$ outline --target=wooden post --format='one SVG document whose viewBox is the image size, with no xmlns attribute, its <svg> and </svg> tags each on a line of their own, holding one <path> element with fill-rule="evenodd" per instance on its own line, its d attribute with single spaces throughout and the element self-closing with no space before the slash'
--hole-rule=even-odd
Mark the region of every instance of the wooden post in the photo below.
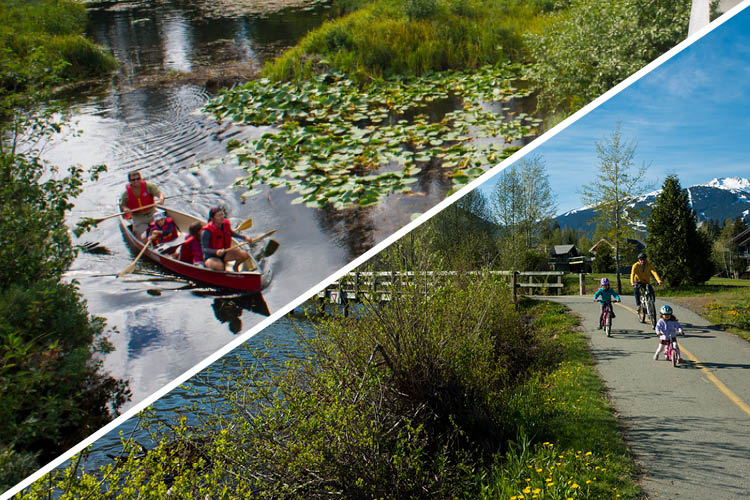
<svg viewBox="0 0 750 500">
<path fill-rule="evenodd" d="M 512 295 L 514 304 L 518 303 L 517 291 L 518 271 L 513 271 L 511 275 L 511 279 Z"/>
<path fill-rule="evenodd" d="M 558 295 L 558 296 L 563 294 L 563 288 L 562 286 L 558 286 L 556 291 L 556 295 Z M 562 285 L 562 275 L 558 275 L 557 280 L 557 284 Z"/>
<path fill-rule="evenodd" d="M 579 289 L 580 295 L 584 295 L 586 294 L 585 285 L 585 273 L 579 273 Z"/>
</svg>

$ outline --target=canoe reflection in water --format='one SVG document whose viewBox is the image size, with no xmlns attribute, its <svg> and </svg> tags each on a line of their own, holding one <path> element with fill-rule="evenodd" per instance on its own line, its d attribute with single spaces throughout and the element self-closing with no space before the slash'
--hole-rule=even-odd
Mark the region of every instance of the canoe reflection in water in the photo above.
<svg viewBox="0 0 750 500">
<path fill-rule="evenodd" d="M 241 317 L 243 311 L 247 311 L 265 316 L 271 315 L 268 307 L 261 293 L 243 294 L 234 294 L 230 296 L 222 296 L 221 290 L 207 290 L 192 290 L 193 294 L 205 297 L 210 296 L 216 296 L 211 305 L 213 311 L 215 316 L 220 323 L 228 323 L 228 327 L 231 332 L 235 334 L 242 332 L 242 321 Z"/>
</svg>

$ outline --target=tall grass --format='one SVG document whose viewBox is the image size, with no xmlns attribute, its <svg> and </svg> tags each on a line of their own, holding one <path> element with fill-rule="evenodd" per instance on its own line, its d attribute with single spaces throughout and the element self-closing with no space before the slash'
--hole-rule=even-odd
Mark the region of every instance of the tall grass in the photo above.
<svg viewBox="0 0 750 500">
<path fill-rule="evenodd" d="M 350 74 L 365 78 L 394 74 L 420 75 L 434 71 L 457 69 L 464 70 L 502 61 L 523 59 L 522 33 L 539 31 L 544 22 L 537 4 L 510 0 L 431 0 L 434 8 L 419 16 L 414 16 L 407 7 L 411 3 L 392 0 L 376 0 L 347 16 L 326 23 L 306 36 L 297 46 L 266 66 L 265 75 L 275 79 L 301 78 L 308 75 L 320 61 Z"/>
<path fill-rule="evenodd" d="M 10 91 L 22 91 L 30 85 L 44 85 L 60 79 L 84 78 L 103 74 L 117 66 L 115 58 L 82 36 L 86 23 L 86 10 L 81 4 L 70 0 L 5 0 L 0 5 L 0 52 L 0 94 Z"/>
</svg>

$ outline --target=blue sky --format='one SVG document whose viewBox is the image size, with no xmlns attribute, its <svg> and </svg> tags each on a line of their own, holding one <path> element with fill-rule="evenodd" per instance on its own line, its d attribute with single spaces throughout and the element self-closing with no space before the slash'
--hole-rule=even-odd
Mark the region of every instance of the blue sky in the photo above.
<svg viewBox="0 0 750 500">
<path fill-rule="evenodd" d="M 652 71 L 538 147 L 526 156 L 541 156 L 546 166 L 552 188 L 557 196 L 558 214 L 581 206 L 579 186 L 592 180 L 597 168 L 595 144 L 611 134 L 619 121 L 623 137 L 636 143 L 635 165 L 650 164 L 646 180 L 658 189 L 667 174 L 676 173 L 683 187 L 705 183 L 716 177 L 750 177 L 750 7 L 710 32 Z M 479 188 L 487 194 L 497 180 L 492 179 Z"/>
</svg>

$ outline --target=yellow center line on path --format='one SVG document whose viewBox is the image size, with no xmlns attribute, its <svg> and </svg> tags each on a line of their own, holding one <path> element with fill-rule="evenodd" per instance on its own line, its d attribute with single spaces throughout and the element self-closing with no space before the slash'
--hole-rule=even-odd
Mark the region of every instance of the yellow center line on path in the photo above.
<svg viewBox="0 0 750 500">
<path fill-rule="evenodd" d="M 750 416 L 750 405 L 749 405 L 733 392 L 722 382 L 688 350 L 680 342 L 680 351 L 685 354 L 722 393 L 726 396 L 738 407 L 745 413 Z M 625 309 L 637 315 L 637 311 L 621 303 L 619 305 Z"/>
</svg>

